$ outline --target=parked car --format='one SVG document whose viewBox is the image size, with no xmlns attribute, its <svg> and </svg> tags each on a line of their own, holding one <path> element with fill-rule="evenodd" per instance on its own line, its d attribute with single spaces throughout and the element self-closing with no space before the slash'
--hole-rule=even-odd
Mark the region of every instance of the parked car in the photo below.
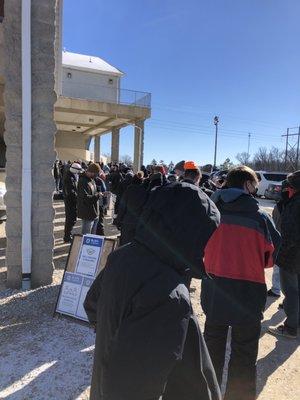
<svg viewBox="0 0 300 400">
<path fill-rule="evenodd" d="M 228 170 L 219 170 L 221 171 L 216 171 L 211 174 L 210 179 L 216 186 L 217 188 L 221 188 L 222 186 L 222 185 L 226 179 L 227 173 L 228 175 Z"/>
<path fill-rule="evenodd" d="M 6 220 L 6 206 L 4 202 L 4 196 L 6 192 L 6 190 L 5 183 L 1 182 L 0 183 L 0 222 L 4 220 Z"/>
<path fill-rule="evenodd" d="M 276 191 L 281 191 L 281 187 L 282 181 L 284 181 L 287 177 L 287 173 L 283 172 L 272 172 L 260 171 L 256 171 L 259 181 L 257 196 L 266 196 L 264 197 L 273 199 L 274 194 L 270 194 L 274 188 L 269 191 L 269 185 L 273 185 L 276 187 Z M 272 197 L 267 197 L 270 196 Z"/>
</svg>

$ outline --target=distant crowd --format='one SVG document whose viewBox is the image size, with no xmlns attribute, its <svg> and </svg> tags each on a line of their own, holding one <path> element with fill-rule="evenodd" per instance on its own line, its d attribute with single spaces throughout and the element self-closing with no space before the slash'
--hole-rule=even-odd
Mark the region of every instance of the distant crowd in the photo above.
<svg viewBox="0 0 300 400">
<path fill-rule="evenodd" d="M 193 161 L 180 161 L 171 172 L 161 165 L 148 166 L 135 173 L 131 167 L 123 164 L 84 163 L 77 161 L 65 164 L 58 162 L 53 166 L 57 191 L 62 191 L 66 209 L 65 242 L 72 241 L 72 230 L 77 218 L 82 219 L 82 233 L 104 234 L 103 220 L 109 201 L 114 200 L 114 223 L 120 231 L 120 247 L 110 255 L 106 267 L 96 278 L 85 300 L 85 307 L 90 323 L 96 328 L 96 343 L 91 394 L 91 400 L 145 400 L 222 399 L 221 384 L 225 389 L 225 400 L 256 400 L 256 367 L 263 314 L 268 296 L 279 297 L 282 290 L 284 297 L 282 306 L 287 317 L 281 325 L 267 328 L 270 334 L 292 340 L 297 338 L 300 321 L 300 170 L 290 174 L 282 185 L 281 199 L 274 208 L 273 218 L 261 209 L 256 197 L 259 182 L 256 173 L 247 166 L 236 166 L 214 183 Z M 193 313 L 189 292 L 192 277 L 202 280 L 200 304 L 206 316 L 203 338 L 197 319 Z M 229 330 L 231 351 L 226 382 L 223 382 L 226 350 Z M 265 269 L 274 267 L 272 288 L 267 292 Z"/>
</svg>

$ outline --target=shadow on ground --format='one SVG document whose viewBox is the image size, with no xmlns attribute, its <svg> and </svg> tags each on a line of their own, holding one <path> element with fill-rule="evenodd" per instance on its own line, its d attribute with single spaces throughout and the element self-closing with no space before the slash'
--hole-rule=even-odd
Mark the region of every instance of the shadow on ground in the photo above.
<svg viewBox="0 0 300 400">
<path fill-rule="evenodd" d="M 0 327 L 1 339 L 0 356 L 1 360 L 0 371 L 1 380 L 0 385 L 0 398 L 13 400 L 36 399 L 58 399 L 62 400 L 75 399 L 80 395 L 81 399 L 89 398 L 81 394 L 87 392 L 91 378 L 94 332 L 87 326 L 80 325 L 73 321 L 60 317 L 53 317 L 54 308 L 58 293 L 58 286 L 49 286 L 26 292 L 8 291 L 4 303 L 1 307 Z"/>
</svg>

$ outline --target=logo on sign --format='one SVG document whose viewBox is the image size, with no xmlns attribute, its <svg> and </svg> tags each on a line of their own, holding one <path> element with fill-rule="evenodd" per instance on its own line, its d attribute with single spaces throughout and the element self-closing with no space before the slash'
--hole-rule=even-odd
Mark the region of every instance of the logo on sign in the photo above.
<svg viewBox="0 0 300 400">
<path fill-rule="evenodd" d="M 88 256 L 89 254 L 90 256 L 94 254 L 95 252 L 95 250 L 93 249 L 87 249 Z"/>
</svg>

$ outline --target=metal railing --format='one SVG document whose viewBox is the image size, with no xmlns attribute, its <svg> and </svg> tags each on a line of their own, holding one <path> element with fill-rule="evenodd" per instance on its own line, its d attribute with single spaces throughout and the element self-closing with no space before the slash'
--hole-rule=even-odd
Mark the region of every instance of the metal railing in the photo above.
<svg viewBox="0 0 300 400">
<path fill-rule="evenodd" d="M 66 97 L 70 97 L 74 98 L 101 101 L 109 103 L 129 105 L 139 107 L 147 108 L 151 108 L 151 93 L 122 89 L 112 86 L 103 86 L 95 84 L 82 83 L 78 83 L 68 79 L 63 81 L 62 88 L 62 95 Z"/>
</svg>

